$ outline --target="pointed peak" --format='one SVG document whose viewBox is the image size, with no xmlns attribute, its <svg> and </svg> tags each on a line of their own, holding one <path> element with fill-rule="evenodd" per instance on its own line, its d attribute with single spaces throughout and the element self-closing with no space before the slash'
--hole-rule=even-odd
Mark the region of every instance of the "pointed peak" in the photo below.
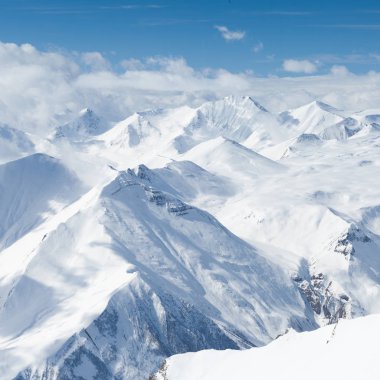
<svg viewBox="0 0 380 380">
<path fill-rule="evenodd" d="M 75 118 L 63 125 L 57 127 L 54 134 L 54 138 L 68 138 L 74 141 L 84 140 L 90 136 L 98 135 L 104 132 L 108 129 L 109 125 L 103 118 L 98 116 L 91 108 L 85 108 L 80 110 Z"/>
<path fill-rule="evenodd" d="M 311 102 L 285 112 L 281 113 L 286 117 L 287 115 L 296 116 L 296 118 L 303 117 L 308 114 L 308 115 L 315 114 L 320 114 L 321 116 L 324 114 L 329 114 L 341 119 L 342 121 L 345 117 L 344 112 L 328 104 L 318 100 L 315 100 Z M 337 120 L 337 122 L 341 120 Z"/>
<path fill-rule="evenodd" d="M 261 105 L 258 101 L 249 96 L 231 95 L 230 95 L 220 99 L 216 100 L 207 102 L 202 105 L 201 108 L 206 107 L 214 106 L 222 104 L 228 106 L 237 107 L 237 108 L 241 107 L 255 109 L 256 111 L 258 110 L 262 112 L 269 112 L 266 108 Z"/>
<path fill-rule="evenodd" d="M 152 172 L 146 165 L 142 164 L 140 164 L 135 172 L 137 176 L 138 177 L 149 182 L 151 181 Z"/>
<path fill-rule="evenodd" d="M 307 106 L 316 107 L 324 111 L 329 112 L 335 114 L 336 114 L 342 111 L 328 104 L 318 100 L 316 100 L 305 106 Z"/>
</svg>

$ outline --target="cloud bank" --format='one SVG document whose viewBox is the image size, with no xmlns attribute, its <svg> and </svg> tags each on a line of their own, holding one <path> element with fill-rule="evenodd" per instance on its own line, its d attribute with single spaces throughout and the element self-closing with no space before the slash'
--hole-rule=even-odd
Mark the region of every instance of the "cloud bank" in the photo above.
<svg viewBox="0 0 380 380">
<path fill-rule="evenodd" d="M 233 73 L 223 69 L 194 69 L 182 58 L 155 57 L 144 60 L 126 59 L 116 71 L 100 53 L 92 52 L 82 54 L 76 53 L 69 54 L 41 51 L 28 44 L 22 45 L 0 43 L 0 122 L 28 131 L 44 134 L 56 125 L 62 124 L 75 117 L 79 110 L 88 107 L 110 121 L 118 121 L 136 111 L 162 107 L 173 107 L 187 104 L 196 107 L 203 102 L 220 98 L 231 94 L 252 96 L 269 109 L 277 112 L 304 104 L 315 99 L 319 99 L 340 108 L 354 111 L 362 109 L 380 107 L 380 74 L 372 72 L 365 75 L 354 75 L 343 67 L 335 66 L 327 75 L 291 77 L 257 77 L 251 72 Z"/>
<path fill-rule="evenodd" d="M 286 71 L 294 73 L 302 73 L 309 74 L 314 73 L 317 71 L 317 67 L 315 64 L 308 60 L 302 60 L 288 59 L 283 62 L 283 69 Z"/>
</svg>

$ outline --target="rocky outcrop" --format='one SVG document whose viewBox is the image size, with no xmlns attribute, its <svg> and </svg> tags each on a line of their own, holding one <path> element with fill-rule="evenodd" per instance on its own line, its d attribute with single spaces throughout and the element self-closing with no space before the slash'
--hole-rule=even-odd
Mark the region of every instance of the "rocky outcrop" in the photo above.
<svg viewBox="0 0 380 380">
<path fill-rule="evenodd" d="M 306 301 L 311 307 L 323 324 L 328 324 L 335 323 L 340 318 L 351 318 L 350 297 L 345 294 L 336 294 L 331 290 L 332 280 L 328 280 L 323 273 L 318 273 L 316 274 L 312 275 L 305 279 L 297 275 L 293 277 L 293 281 L 297 284 L 298 288 Z"/>
</svg>

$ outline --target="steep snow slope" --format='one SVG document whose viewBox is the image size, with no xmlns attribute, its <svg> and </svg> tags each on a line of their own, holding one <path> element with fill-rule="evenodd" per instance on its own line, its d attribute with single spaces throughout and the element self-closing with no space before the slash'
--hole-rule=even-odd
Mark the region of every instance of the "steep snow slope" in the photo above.
<svg viewBox="0 0 380 380">
<path fill-rule="evenodd" d="M 232 140 L 226 139 L 222 137 L 212 139 L 198 145 L 180 157 L 184 159 L 195 163 L 202 167 L 209 169 L 210 171 L 225 177 L 256 177 L 262 174 L 273 174 L 285 168 L 279 164 L 251 150 Z M 244 163 L 244 170 L 241 170 L 242 163 Z"/>
<path fill-rule="evenodd" d="M 377 359 L 377 352 L 376 347 L 380 338 L 380 315 L 373 315 L 350 321 L 341 321 L 336 325 L 332 325 L 312 332 L 298 333 L 290 331 L 267 346 L 243 351 L 234 351 L 230 350 L 222 351 L 204 351 L 179 355 L 169 358 L 165 363 L 161 371 L 155 376 L 154 380 L 228 380 L 232 379 L 241 380 L 251 379 L 270 380 L 277 379 L 290 380 L 296 377 L 319 380 L 322 376 L 328 379 L 358 379 L 375 380 L 380 377 L 380 366 Z M 322 369 L 318 370 L 313 364 L 317 357 Z"/>
<path fill-rule="evenodd" d="M 78 197 L 84 189 L 79 180 L 74 174 L 64 167 L 61 162 L 49 156 L 42 154 L 36 154 L 14 161 L 0 165 L 0 249 L 10 245 L 29 231 L 37 226 L 50 215 L 55 213 Z"/>
<path fill-rule="evenodd" d="M 292 134 L 309 133 L 317 134 L 323 131 L 327 127 L 340 122 L 344 120 L 344 116 L 342 115 L 342 111 L 338 110 L 331 106 L 319 101 L 313 101 L 311 103 L 295 109 L 281 113 L 280 118 L 285 128 L 289 129 Z"/>
<path fill-rule="evenodd" d="M 0 373 L 14 374 L 30 365 L 20 378 L 40 378 L 47 372 L 51 379 L 70 373 L 70 378 L 79 378 L 82 364 L 87 363 L 102 378 L 138 379 L 144 378 L 157 367 L 164 357 L 172 353 L 211 347 L 223 348 L 244 347 L 265 343 L 282 333 L 290 326 L 301 330 L 315 328 L 312 311 L 304 302 L 293 282 L 280 267 L 270 265 L 252 247 L 229 232 L 210 215 L 186 204 L 169 194 L 151 187 L 149 171 L 145 168 L 135 173 L 131 171 L 122 173 L 83 209 L 81 208 L 64 222 L 45 233 L 43 241 L 35 240 L 36 246 L 17 255 L 28 262 L 22 274 L 8 275 L 1 287 L 12 286 L 4 300 L 0 315 L 0 348 L 5 359 L 0 368 Z M 18 247 L 9 247 L 6 259 L 11 260 L 12 249 L 19 251 Z M 27 302 L 34 297 L 39 302 Z M 30 347 L 36 345 L 31 356 Z M 11 315 L 19 316 L 9 321 Z M 61 346 L 72 335 L 71 339 Z"/>
<path fill-rule="evenodd" d="M 163 183 L 166 183 L 170 187 L 166 190 L 189 203 L 196 203 L 200 208 L 220 205 L 224 203 L 226 199 L 236 194 L 239 190 L 234 183 L 225 176 L 219 176 L 211 173 L 191 161 L 173 161 L 161 169 L 150 171 L 149 177 L 153 186 L 157 187 L 164 188 Z"/>
</svg>

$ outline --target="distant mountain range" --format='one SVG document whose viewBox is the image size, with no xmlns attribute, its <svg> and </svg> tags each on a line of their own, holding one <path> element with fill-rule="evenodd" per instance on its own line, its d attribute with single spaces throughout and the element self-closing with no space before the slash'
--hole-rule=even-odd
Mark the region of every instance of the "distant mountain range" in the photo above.
<svg viewBox="0 0 380 380">
<path fill-rule="evenodd" d="M 250 97 L 231 96 L 196 108 L 185 107 L 137 112 L 114 125 L 86 108 L 72 121 L 53 130 L 46 138 L 28 133 L 14 126 L 0 125 L 0 380 L 113 379 L 121 380 L 146 379 L 151 375 L 158 379 L 195 379 L 203 368 L 221 365 L 220 369 L 203 372 L 221 380 L 237 366 L 243 380 L 248 372 L 254 378 L 272 378 L 255 371 L 253 363 L 261 362 L 258 371 L 281 349 L 284 355 L 301 355 L 311 368 L 319 351 L 321 360 L 329 360 L 330 347 L 341 353 L 338 360 L 343 367 L 348 340 L 366 345 L 364 352 L 371 356 L 372 332 L 378 327 L 378 316 L 365 317 L 354 321 L 339 321 L 380 313 L 380 128 L 380 109 L 350 114 L 318 101 L 275 115 Z M 168 358 L 173 355 L 206 349 L 231 350 L 221 353 L 211 351 Z M 326 352 L 322 349 L 336 327 L 337 332 Z M 357 332 L 364 326 L 364 336 L 362 341 Z M 290 366 L 276 369 L 288 373 Z M 368 363 L 362 354 L 358 363 Z M 240 353 L 233 350 L 251 349 Z"/>
</svg>

